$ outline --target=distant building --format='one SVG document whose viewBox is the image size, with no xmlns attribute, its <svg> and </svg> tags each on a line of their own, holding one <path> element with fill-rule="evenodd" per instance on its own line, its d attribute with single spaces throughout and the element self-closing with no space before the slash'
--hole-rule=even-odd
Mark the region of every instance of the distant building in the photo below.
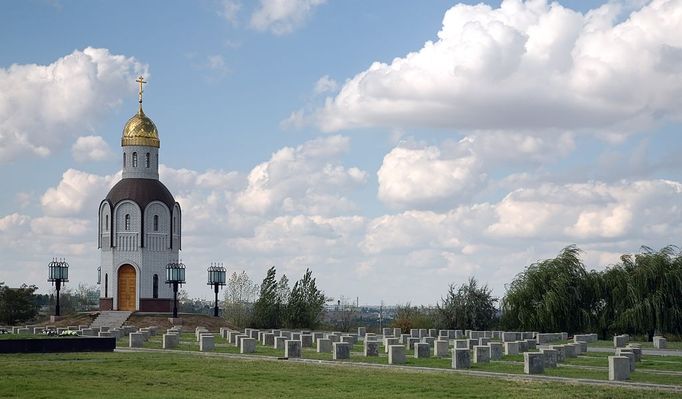
<svg viewBox="0 0 682 399">
<path fill-rule="evenodd" d="M 109 192 L 100 204 L 98 216 L 98 244 L 101 254 L 101 279 L 99 305 L 100 310 L 151 311 L 170 311 L 172 307 L 173 290 L 165 284 L 165 266 L 172 261 L 177 261 L 181 247 L 181 208 L 165 185 L 158 180 L 159 152 L 160 142 L 156 125 L 144 113 L 142 107 L 142 85 L 144 81 L 140 77 L 139 110 L 125 125 L 121 139 L 122 153 L 122 178 Z"/>
</svg>

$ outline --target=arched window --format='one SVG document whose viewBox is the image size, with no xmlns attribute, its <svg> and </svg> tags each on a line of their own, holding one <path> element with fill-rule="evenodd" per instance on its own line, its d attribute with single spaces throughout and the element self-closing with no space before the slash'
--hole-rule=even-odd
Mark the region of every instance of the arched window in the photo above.
<svg viewBox="0 0 682 399">
<path fill-rule="evenodd" d="M 109 229 L 109 216 L 105 214 L 105 231 L 108 231 Z"/>
<path fill-rule="evenodd" d="M 177 235 L 177 221 L 175 215 L 173 218 L 173 230 Z"/>
<path fill-rule="evenodd" d="M 145 167 L 148 168 L 150 167 L 150 153 L 146 153 L 145 158 Z"/>
<path fill-rule="evenodd" d="M 159 227 L 159 217 L 158 215 L 154 215 L 153 220 L 153 229 L 154 231 L 158 231 Z"/>
<path fill-rule="evenodd" d="M 123 166 L 125 169 L 126 165 L 126 153 L 123 153 Z"/>
<path fill-rule="evenodd" d="M 137 152 L 133 152 L 132 157 L 132 167 L 135 168 L 137 167 Z"/>
<path fill-rule="evenodd" d="M 126 231 L 130 230 L 130 216 L 131 215 L 127 214 L 125 216 L 125 224 L 124 228 Z"/>
<path fill-rule="evenodd" d="M 104 297 L 107 298 L 108 298 L 108 274 L 105 274 L 105 282 L 104 284 L 105 288 L 105 292 Z"/>
<path fill-rule="evenodd" d="M 154 274 L 153 279 L 153 298 L 158 298 L 158 287 L 159 279 L 157 274 Z"/>
</svg>

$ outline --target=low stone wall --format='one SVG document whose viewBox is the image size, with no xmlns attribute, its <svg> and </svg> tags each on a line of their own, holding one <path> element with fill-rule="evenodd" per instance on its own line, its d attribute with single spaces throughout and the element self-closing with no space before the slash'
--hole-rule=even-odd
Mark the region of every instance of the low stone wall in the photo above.
<svg viewBox="0 0 682 399">
<path fill-rule="evenodd" d="M 25 339 L 12 339 L 0 340 L 0 353 L 45 353 L 68 352 L 112 352 L 116 346 L 116 337 L 70 337 L 68 338 L 47 338 Z"/>
</svg>

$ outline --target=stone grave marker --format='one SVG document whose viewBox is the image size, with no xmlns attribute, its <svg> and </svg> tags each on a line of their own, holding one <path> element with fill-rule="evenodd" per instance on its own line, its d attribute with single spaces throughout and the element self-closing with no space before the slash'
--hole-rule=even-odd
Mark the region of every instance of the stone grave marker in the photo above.
<svg viewBox="0 0 682 399">
<path fill-rule="evenodd" d="M 429 358 L 430 356 L 430 347 L 428 343 L 421 343 L 419 342 L 414 344 L 414 357 L 417 358 Z"/>
<path fill-rule="evenodd" d="M 635 371 L 636 364 L 635 353 L 630 350 L 628 350 L 624 348 L 619 348 L 618 350 L 617 348 L 615 355 L 618 356 L 623 356 L 628 358 L 629 360 L 630 371 L 632 372 Z"/>
<path fill-rule="evenodd" d="M 470 354 L 469 349 L 457 349 L 457 348 L 453 350 L 452 365 L 452 369 L 469 369 L 471 366 Z"/>
<path fill-rule="evenodd" d="M 667 339 L 662 336 L 654 336 L 653 339 L 653 344 L 656 349 L 667 349 Z"/>
<path fill-rule="evenodd" d="M 557 351 L 553 349 L 542 349 L 539 352 L 543 354 L 544 362 L 544 367 L 547 368 L 553 368 L 557 367 Z"/>
<path fill-rule="evenodd" d="M 309 348 L 313 346 L 313 335 L 311 334 L 302 334 L 300 338 L 301 344 L 302 347 L 306 347 Z"/>
<path fill-rule="evenodd" d="M 467 339 L 459 339 L 455 340 L 455 349 L 469 349 L 469 340 Z"/>
<path fill-rule="evenodd" d="M 350 359 L 350 344 L 343 342 L 334 342 L 333 345 L 333 360 L 337 360 Z"/>
<path fill-rule="evenodd" d="M 201 352 L 205 352 L 214 351 L 215 349 L 215 337 L 211 334 L 204 334 L 200 336 L 200 350 Z"/>
<path fill-rule="evenodd" d="M 490 352 L 491 352 L 490 356 L 491 360 L 499 360 L 502 358 L 503 354 L 503 344 L 499 342 L 489 342 L 488 346 L 490 347 Z"/>
<path fill-rule="evenodd" d="M 262 336 L 262 340 L 261 342 L 263 346 L 272 346 L 274 347 L 275 336 L 274 333 L 264 333 Z"/>
<path fill-rule="evenodd" d="M 389 338 L 384 338 L 383 345 L 384 343 L 384 352 L 388 354 L 388 350 L 389 346 L 399 344 L 399 338 L 387 337 Z"/>
<path fill-rule="evenodd" d="M 406 364 L 406 358 L 405 347 L 402 345 L 390 345 L 388 353 L 388 364 Z"/>
<path fill-rule="evenodd" d="M 473 349 L 473 363 L 490 363 L 491 354 L 490 347 L 486 345 L 487 346 L 480 345 L 476 345 Z"/>
<path fill-rule="evenodd" d="M 544 374 L 544 354 L 536 352 L 525 352 L 524 355 L 524 374 Z"/>
<path fill-rule="evenodd" d="M 434 356 L 437 357 L 448 357 L 449 353 L 449 345 L 448 340 L 436 340 L 434 344 Z"/>
<path fill-rule="evenodd" d="M 628 357 L 622 356 L 609 356 L 608 359 L 609 377 L 608 377 L 610 381 L 623 381 L 629 379 L 630 373 L 630 361 Z"/>
<path fill-rule="evenodd" d="M 141 333 L 130 333 L 129 336 L 129 347 L 134 348 L 139 348 L 143 347 L 145 340 L 144 335 Z"/>
<path fill-rule="evenodd" d="M 625 334 L 623 335 L 618 335 L 614 336 L 613 341 L 614 348 L 618 348 L 625 347 L 629 342 L 629 335 Z"/>
<path fill-rule="evenodd" d="M 279 337 L 275 337 L 274 348 L 277 349 L 284 349 L 285 345 L 285 342 L 289 339 L 286 337 L 281 336 Z"/>
<path fill-rule="evenodd" d="M 379 354 L 379 343 L 376 341 L 369 341 L 365 340 L 364 343 L 364 356 L 378 356 Z"/>
<path fill-rule="evenodd" d="M 301 341 L 297 340 L 289 340 L 285 341 L 285 352 L 284 357 L 289 358 L 301 358 Z"/>
<path fill-rule="evenodd" d="M 328 353 L 332 352 L 332 342 L 330 339 L 326 338 L 321 338 L 317 340 L 317 352 L 320 353 Z"/>
<path fill-rule="evenodd" d="M 175 334 L 170 334 L 166 333 L 168 334 L 163 334 L 162 339 L 162 348 L 165 349 L 171 349 L 176 348 L 179 344 L 179 335 Z"/>
<path fill-rule="evenodd" d="M 504 342 L 505 350 L 505 355 L 514 355 L 519 354 L 519 346 L 518 341 L 515 341 L 511 342 Z"/>
</svg>

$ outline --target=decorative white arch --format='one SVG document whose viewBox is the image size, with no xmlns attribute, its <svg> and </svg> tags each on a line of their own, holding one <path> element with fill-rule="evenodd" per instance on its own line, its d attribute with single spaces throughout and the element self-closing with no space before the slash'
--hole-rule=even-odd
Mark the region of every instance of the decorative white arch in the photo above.
<svg viewBox="0 0 682 399">
<path fill-rule="evenodd" d="M 123 200 L 116 204 L 113 212 L 112 213 L 112 224 L 116 225 L 118 220 L 120 208 L 127 204 L 132 204 L 139 217 L 140 222 L 137 226 L 138 230 L 137 245 L 139 247 L 141 246 L 142 234 L 141 227 L 143 214 L 141 209 L 139 205 L 135 202 L 131 200 Z M 114 246 L 117 246 L 116 237 L 114 237 Z M 112 234 L 114 234 L 114 229 L 112 229 Z M 115 232 L 118 234 L 118 231 Z"/>
</svg>

